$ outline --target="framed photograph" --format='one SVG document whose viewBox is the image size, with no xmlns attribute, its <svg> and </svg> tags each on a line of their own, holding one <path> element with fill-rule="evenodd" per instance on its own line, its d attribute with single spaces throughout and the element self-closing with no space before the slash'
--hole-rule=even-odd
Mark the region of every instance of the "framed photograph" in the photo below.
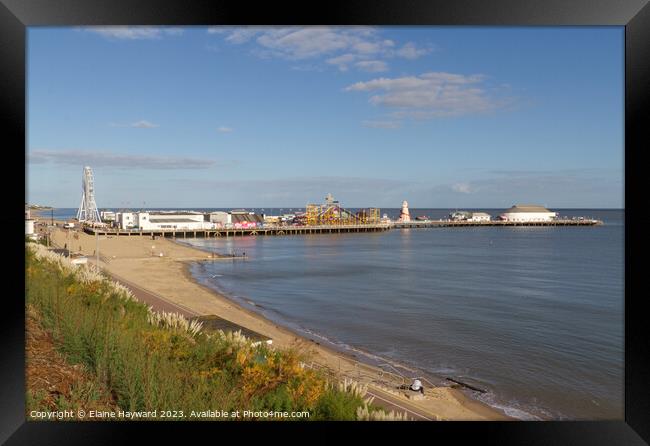
<svg viewBox="0 0 650 446">
<path fill-rule="evenodd" d="M 334 428 L 354 433 L 409 432 L 451 441 L 460 438 L 499 444 L 647 444 L 650 438 L 649 346 L 640 281 L 641 154 L 647 143 L 650 42 L 650 8 L 646 1 L 600 2 L 465 1 L 362 2 L 292 7 L 268 4 L 250 8 L 230 2 L 1 1 L 2 107 L 10 137 L 25 146 L 25 242 L 17 248 L 24 259 L 25 301 L 9 299 L 4 340 L 2 441 L 10 444 L 116 442 L 141 429 L 161 434 L 195 431 L 246 433 L 281 429 L 280 435 Z"/>
</svg>

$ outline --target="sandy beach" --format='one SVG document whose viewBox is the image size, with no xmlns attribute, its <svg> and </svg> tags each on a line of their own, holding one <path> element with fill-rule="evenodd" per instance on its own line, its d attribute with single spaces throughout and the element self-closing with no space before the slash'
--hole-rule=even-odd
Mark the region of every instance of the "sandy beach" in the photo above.
<svg viewBox="0 0 650 446">
<path fill-rule="evenodd" d="M 238 305 L 224 296 L 196 282 L 188 271 L 189 263 L 200 261 L 233 261 L 230 257 L 216 258 L 209 253 L 173 242 L 169 240 L 144 236 L 102 236 L 97 238 L 79 231 L 63 229 L 60 225 L 52 229 L 52 242 L 55 247 L 69 249 L 89 257 L 89 261 L 95 262 L 96 246 L 99 247 L 99 266 L 119 280 L 141 288 L 185 310 L 187 314 L 206 315 L 215 315 L 272 339 L 274 346 L 281 348 L 293 348 L 309 354 L 314 363 L 314 367 L 324 368 L 341 377 L 348 377 L 368 384 L 370 394 L 383 401 L 390 401 L 390 407 L 405 408 L 427 416 L 420 419 L 443 420 L 506 420 L 511 419 L 499 411 L 468 397 L 459 390 L 449 387 L 437 387 L 427 386 L 424 399 L 407 398 L 405 391 L 397 390 L 398 381 L 376 367 L 358 362 L 350 355 L 328 348 L 278 325 L 258 314 Z"/>
</svg>

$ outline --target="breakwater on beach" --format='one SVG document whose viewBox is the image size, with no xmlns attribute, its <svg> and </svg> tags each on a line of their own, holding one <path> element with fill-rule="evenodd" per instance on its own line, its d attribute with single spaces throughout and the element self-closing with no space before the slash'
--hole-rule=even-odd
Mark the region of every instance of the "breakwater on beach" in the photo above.
<svg viewBox="0 0 650 446">
<path fill-rule="evenodd" d="M 247 252 L 247 261 L 209 263 L 191 269 L 196 278 L 242 302 L 252 304 L 267 317 L 324 338 L 343 348 L 347 346 L 419 369 L 436 376 L 451 376 L 489 391 L 479 398 L 516 416 L 551 419 L 621 419 L 623 405 L 623 211 L 577 211 L 565 213 L 602 219 L 606 224 L 588 228 L 562 227 L 441 229 L 433 231 L 407 230 L 373 234 L 314 235 L 285 238 L 241 238 L 225 240 L 187 239 L 192 245 L 220 253 Z"/>
</svg>

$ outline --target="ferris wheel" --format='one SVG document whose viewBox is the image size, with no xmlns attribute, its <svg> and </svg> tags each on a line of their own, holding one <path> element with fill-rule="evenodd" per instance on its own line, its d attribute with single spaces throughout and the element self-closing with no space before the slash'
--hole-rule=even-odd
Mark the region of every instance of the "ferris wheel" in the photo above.
<svg viewBox="0 0 650 446">
<path fill-rule="evenodd" d="M 82 194 L 81 203 L 77 213 L 77 220 L 81 222 L 100 223 L 101 221 L 95 200 L 93 170 L 88 166 L 83 168 L 82 185 Z"/>
</svg>

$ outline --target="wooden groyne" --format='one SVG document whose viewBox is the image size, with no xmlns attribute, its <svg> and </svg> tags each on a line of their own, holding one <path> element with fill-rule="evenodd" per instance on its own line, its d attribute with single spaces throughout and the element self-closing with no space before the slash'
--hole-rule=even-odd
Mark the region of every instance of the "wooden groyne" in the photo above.
<svg viewBox="0 0 650 446">
<path fill-rule="evenodd" d="M 456 384 L 455 385 L 461 386 L 480 393 L 487 393 L 487 391 L 485 390 L 457 380 L 452 378 L 447 377 L 446 380 L 447 380 Z"/>
</svg>

